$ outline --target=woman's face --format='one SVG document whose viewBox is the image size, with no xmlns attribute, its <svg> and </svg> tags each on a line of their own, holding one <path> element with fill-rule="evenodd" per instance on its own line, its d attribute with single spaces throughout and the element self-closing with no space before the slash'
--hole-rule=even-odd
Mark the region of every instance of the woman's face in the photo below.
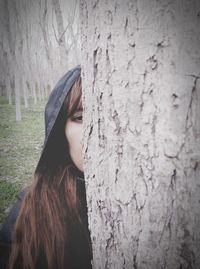
<svg viewBox="0 0 200 269">
<path fill-rule="evenodd" d="M 72 160 L 78 169 L 83 172 L 83 165 L 82 146 L 83 127 L 82 120 L 82 111 L 76 111 L 74 115 L 67 120 L 65 128 L 65 134 L 68 141 L 69 146 L 69 150 L 70 156 Z"/>
</svg>

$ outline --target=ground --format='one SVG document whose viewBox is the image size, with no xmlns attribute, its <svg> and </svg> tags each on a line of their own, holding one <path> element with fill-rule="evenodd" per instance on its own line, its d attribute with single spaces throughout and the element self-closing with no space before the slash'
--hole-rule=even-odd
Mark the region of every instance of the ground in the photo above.
<svg viewBox="0 0 200 269">
<path fill-rule="evenodd" d="M 6 100 L 0 96 L 0 223 L 3 222 L 15 200 L 16 195 L 20 189 L 30 182 L 33 173 L 41 152 L 44 139 L 44 106 L 46 101 L 41 101 L 35 106 L 32 102 L 27 110 L 22 105 L 22 121 L 16 123 L 15 116 L 15 105 L 8 105 Z"/>
</svg>

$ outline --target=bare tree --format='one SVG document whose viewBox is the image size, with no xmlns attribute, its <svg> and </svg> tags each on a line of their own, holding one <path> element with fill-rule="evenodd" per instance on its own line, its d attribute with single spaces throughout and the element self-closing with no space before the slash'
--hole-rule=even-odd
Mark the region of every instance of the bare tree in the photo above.
<svg viewBox="0 0 200 269">
<path fill-rule="evenodd" d="M 53 74 L 53 62 L 50 51 L 50 39 L 47 32 L 48 18 L 47 19 L 48 13 L 47 0 L 43 1 L 44 5 L 44 7 L 42 7 L 42 3 L 41 0 L 39 2 L 41 13 L 42 11 L 42 16 L 40 13 L 40 21 L 39 23 L 41 28 L 44 41 L 45 46 L 45 50 L 46 56 L 48 62 L 48 66 L 49 66 Z"/>
<path fill-rule="evenodd" d="M 199 181 L 200 175 L 200 52 L 199 1 L 158 1 L 150 0 L 100 1 L 80 0 L 80 11 L 82 38 L 82 68 L 85 129 L 84 138 L 85 170 L 88 211 L 93 251 L 93 268 L 161 269 L 200 268 L 200 212 L 199 208 L 200 186 Z"/>
<path fill-rule="evenodd" d="M 8 6 L 7 1 L 2 1 L 1 4 L 1 31 L 1 49 L 2 61 L 1 68 L 2 66 L 1 75 L 1 81 L 4 85 L 5 82 L 6 91 L 6 95 L 8 99 L 9 104 L 12 104 L 12 91 L 10 74 L 11 70 L 11 65 L 13 57 L 13 53 L 14 51 L 12 39 L 10 34 L 9 23 L 9 19 Z"/>
<path fill-rule="evenodd" d="M 6 26 L 5 30 L 8 42 L 9 47 L 8 48 L 8 52 L 10 60 L 9 67 L 10 65 L 10 76 L 9 74 L 10 79 L 14 79 L 14 89 L 15 97 L 16 115 L 16 119 L 17 121 L 21 120 L 20 91 L 20 82 L 19 80 L 21 79 L 20 72 L 20 68 L 17 61 L 16 43 L 18 42 L 18 44 L 22 45 L 22 41 L 18 39 L 17 32 L 19 28 L 19 24 L 18 26 L 19 21 L 18 14 L 16 10 L 15 2 L 11 1 L 4 1 L 4 8 L 7 20 Z M 20 48 L 19 46 L 19 49 L 21 52 Z M 8 83 L 7 86 L 9 86 Z"/>
<path fill-rule="evenodd" d="M 69 39 L 71 43 L 69 48 L 68 49 L 69 52 L 72 48 L 74 52 L 74 56 L 77 63 L 79 63 L 79 50 L 78 46 L 79 38 L 79 34 L 77 30 L 75 34 L 74 23 L 77 17 L 80 17 L 77 14 L 78 9 L 77 6 L 77 1 L 78 0 L 74 1 L 74 4 L 72 8 L 72 12 L 70 9 L 70 12 L 68 14 L 68 27 L 69 31 L 67 37 L 67 43 L 69 43 Z M 78 26 L 77 28 L 79 28 Z"/>
<path fill-rule="evenodd" d="M 60 53 L 60 59 L 61 65 L 67 67 L 68 56 L 67 47 L 66 49 L 65 34 L 65 30 L 63 20 L 63 15 L 61 9 L 59 0 L 52 0 L 52 3 L 54 7 L 56 17 L 57 25 L 57 29 L 58 35 L 57 40 L 59 45 Z"/>
</svg>

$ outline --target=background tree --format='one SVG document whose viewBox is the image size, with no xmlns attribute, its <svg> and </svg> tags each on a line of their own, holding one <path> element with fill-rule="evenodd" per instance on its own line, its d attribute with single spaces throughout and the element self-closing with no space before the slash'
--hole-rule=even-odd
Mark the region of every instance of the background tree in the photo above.
<svg viewBox="0 0 200 269">
<path fill-rule="evenodd" d="M 149 0 L 102 1 L 80 0 L 80 10 L 82 41 L 82 58 L 85 124 L 84 148 L 85 156 L 85 172 L 89 221 L 93 250 L 93 268 L 161 269 L 200 268 L 200 212 L 199 208 L 200 198 L 200 62 L 200 1 L 167 1 Z"/>
<path fill-rule="evenodd" d="M 64 25 L 61 8 L 59 0 L 52 0 L 53 5 L 55 13 L 57 24 L 57 28 L 58 36 L 56 40 L 57 40 L 60 50 L 60 62 L 62 66 L 66 66 L 66 65 L 68 58 L 68 54 L 66 46 L 65 37 L 65 33 L 66 29 L 64 29 Z"/>
</svg>

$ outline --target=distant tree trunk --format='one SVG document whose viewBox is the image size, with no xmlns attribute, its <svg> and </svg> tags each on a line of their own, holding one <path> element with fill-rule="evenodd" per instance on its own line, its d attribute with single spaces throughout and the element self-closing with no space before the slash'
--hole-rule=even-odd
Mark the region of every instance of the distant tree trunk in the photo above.
<svg viewBox="0 0 200 269">
<path fill-rule="evenodd" d="M 24 82 L 25 92 L 23 93 L 26 93 L 26 101 L 24 98 L 26 108 L 26 102 L 28 107 L 29 105 L 29 96 L 31 96 L 32 90 L 33 86 L 34 88 L 35 78 L 35 70 L 34 70 L 32 61 L 34 57 L 33 56 L 33 52 L 31 49 L 31 39 L 33 38 L 29 28 L 29 16 L 28 3 L 26 2 L 25 1 L 23 5 L 24 17 L 24 31 L 25 35 L 26 53 L 26 57 L 25 55 L 26 62 L 25 60 L 26 66 L 26 79 Z"/>
<path fill-rule="evenodd" d="M 39 83 L 35 82 L 35 85 L 32 89 L 32 94 L 34 102 L 34 104 L 37 104 L 37 94 L 38 88 L 38 84 Z"/>
<path fill-rule="evenodd" d="M 15 101 L 16 117 L 16 121 L 21 121 L 21 101 L 20 90 L 21 86 L 19 73 L 16 70 L 15 72 L 14 86 L 15 94 Z"/>
<path fill-rule="evenodd" d="M 65 30 L 63 20 L 63 15 L 61 9 L 59 0 L 52 0 L 53 5 L 54 7 L 56 18 L 57 24 L 58 36 L 58 40 L 60 52 L 60 58 L 61 64 L 63 67 L 67 67 L 68 65 L 68 54 L 65 41 Z"/>
<path fill-rule="evenodd" d="M 9 46 L 10 59 L 11 67 L 11 72 L 10 76 L 14 78 L 14 92 L 15 96 L 16 116 L 16 120 L 19 121 L 21 120 L 21 89 L 22 83 L 21 83 L 23 71 L 22 66 L 21 60 L 23 45 L 22 32 L 20 28 L 19 21 L 19 14 L 17 10 L 16 4 L 14 0 L 9 0 L 11 1 L 4 1 L 7 22 L 6 28 Z"/>
<path fill-rule="evenodd" d="M 14 42 L 11 35 L 10 26 L 10 19 L 8 6 L 8 2 L 5 0 L 1 3 L 3 4 L 2 9 L 4 12 L 3 11 L 4 31 L 5 38 L 3 42 L 7 44 L 3 47 L 6 48 L 7 67 L 7 72 L 5 72 L 6 78 L 6 86 L 7 96 L 9 104 L 12 104 L 12 89 L 11 80 L 13 79 L 14 75 L 12 72 L 13 68 L 12 63 L 13 65 L 14 53 Z"/>
<path fill-rule="evenodd" d="M 200 1 L 143 0 L 101 1 L 81 0 L 80 11 L 82 38 L 82 67 L 85 135 L 84 140 L 85 164 L 85 174 L 89 221 L 93 250 L 93 268 L 125 269 L 200 269 L 200 124 L 200 22 L 199 17 Z"/>
<path fill-rule="evenodd" d="M 72 41 L 72 45 L 74 52 L 75 61 L 78 63 L 78 46 L 76 37 L 74 33 L 73 27 L 70 23 L 69 29 L 70 27 L 70 32 Z"/>
<path fill-rule="evenodd" d="M 78 46 L 78 42 L 79 38 L 77 36 L 80 36 L 80 34 L 78 35 L 78 29 L 76 35 L 74 32 L 74 22 L 76 18 L 77 11 L 78 9 L 77 0 L 72 4 L 74 4 L 72 8 L 73 11 L 70 12 L 70 14 L 68 22 L 68 27 L 70 34 L 71 39 L 71 43 L 70 50 L 72 47 L 72 50 L 74 54 L 75 62 L 79 64 L 80 64 L 79 58 L 78 55 L 79 51 Z M 69 40 L 69 36 L 68 34 L 68 38 Z M 79 27 L 78 28 L 79 30 Z"/>
<path fill-rule="evenodd" d="M 23 90 L 23 94 L 24 104 L 25 108 L 28 108 L 29 107 L 28 98 L 27 89 L 28 91 L 27 86 L 23 78 L 21 81 L 22 88 Z"/>
<path fill-rule="evenodd" d="M 12 105 L 12 90 L 11 86 L 10 77 L 8 73 L 6 76 L 6 88 L 7 98 L 9 105 Z"/>
<path fill-rule="evenodd" d="M 47 30 L 48 23 L 47 20 L 48 8 L 47 4 L 47 0 L 43 1 L 44 5 L 43 9 L 42 6 L 42 0 L 40 0 L 40 7 L 42 10 L 42 15 L 40 19 L 40 25 L 44 42 L 45 46 L 44 47 L 48 64 L 49 68 L 51 73 L 53 73 L 53 60 L 51 56 L 50 49 L 50 38 L 48 37 Z"/>
</svg>

